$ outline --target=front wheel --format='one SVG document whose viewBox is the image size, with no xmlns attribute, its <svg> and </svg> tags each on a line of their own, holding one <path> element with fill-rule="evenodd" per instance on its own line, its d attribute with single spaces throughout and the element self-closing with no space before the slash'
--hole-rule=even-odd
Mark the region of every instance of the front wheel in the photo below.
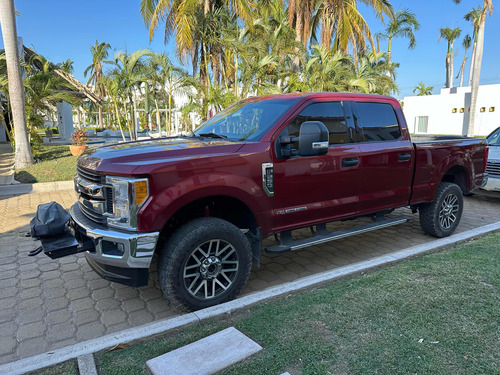
<svg viewBox="0 0 500 375">
<path fill-rule="evenodd" d="M 425 233 L 439 238 L 451 235 L 457 227 L 461 219 L 463 208 L 463 198 L 461 189 L 456 184 L 448 182 L 443 182 L 439 185 L 434 202 L 421 205 L 419 209 L 420 215 L 420 224 Z"/>
<path fill-rule="evenodd" d="M 229 222 L 216 218 L 200 218 L 187 223 L 174 233 L 165 245 L 160 256 L 158 264 L 159 282 L 164 294 L 174 305 L 182 310 L 197 310 L 225 302 L 234 298 L 246 284 L 250 273 L 252 258 L 250 243 L 241 230 Z"/>
</svg>

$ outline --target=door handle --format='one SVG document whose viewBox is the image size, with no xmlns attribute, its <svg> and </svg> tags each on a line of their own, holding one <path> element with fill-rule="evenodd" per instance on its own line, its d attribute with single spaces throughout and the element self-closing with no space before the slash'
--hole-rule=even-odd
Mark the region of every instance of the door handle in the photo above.
<svg viewBox="0 0 500 375">
<path fill-rule="evenodd" d="M 342 166 L 345 167 L 351 167 L 355 166 L 359 164 L 359 159 L 357 158 L 345 158 L 343 159 L 342 160 Z"/>
<path fill-rule="evenodd" d="M 398 156 L 398 161 L 403 162 L 403 161 L 407 161 L 411 159 L 411 154 L 409 153 L 399 153 Z"/>
</svg>

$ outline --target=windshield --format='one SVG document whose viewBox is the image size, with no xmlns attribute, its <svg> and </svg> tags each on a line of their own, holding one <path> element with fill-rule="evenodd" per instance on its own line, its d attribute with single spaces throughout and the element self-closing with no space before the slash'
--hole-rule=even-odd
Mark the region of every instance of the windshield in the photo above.
<svg viewBox="0 0 500 375">
<path fill-rule="evenodd" d="M 487 137 L 487 141 L 489 145 L 498 146 L 500 146 L 500 128 L 499 128 Z"/>
<path fill-rule="evenodd" d="M 298 101 L 298 99 L 275 99 L 247 101 L 237 102 L 219 113 L 196 129 L 193 133 L 197 136 L 202 136 L 227 139 L 233 141 L 258 141 L 278 120 L 282 115 Z"/>
</svg>

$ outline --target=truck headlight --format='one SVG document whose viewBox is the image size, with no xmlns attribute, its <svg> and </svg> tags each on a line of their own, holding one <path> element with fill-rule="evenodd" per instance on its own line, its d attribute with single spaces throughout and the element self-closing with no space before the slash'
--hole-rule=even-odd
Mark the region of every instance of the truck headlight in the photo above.
<svg viewBox="0 0 500 375">
<path fill-rule="evenodd" d="M 137 215 L 139 210 L 149 197 L 149 190 L 148 179 L 144 178 L 140 179 L 125 178 L 113 176 L 107 176 L 106 179 L 107 184 L 112 185 L 114 193 L 113 196 L 113 205 L 114 211 L 113 215 L 108 217 L 108 225 L 114 227 L 130 230 L 137 230 Z"/>
</svg>

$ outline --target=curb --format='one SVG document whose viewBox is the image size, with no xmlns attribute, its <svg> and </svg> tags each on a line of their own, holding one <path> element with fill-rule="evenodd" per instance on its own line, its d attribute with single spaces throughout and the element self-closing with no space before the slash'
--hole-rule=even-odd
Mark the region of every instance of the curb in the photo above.
<svg viewBox="0 0 500 375">
<path fill-rule="evenodd" d="M 306 288 L 362 272 L 384 265 L 390 264 L 447 246 L 465 241 L 500 229 L 500 221 L 494 223 L 436 240 L 385 255 L 306 277 L 244 296 L 229 302 L 172 318 L 150 323 L 69 346 L 9 363 L 0 366 L 0 374 L 16 375 L 45 368 L 65 361 L 111 348 L 118 344 L 146 338 L 153 335 L 164 333 L 173 329 L 182 327 L 208 319 L 232 312 L 266 300 Z"/>
<path fill-rule="evenodd" d="M 0 186 L 0 196 L 7 195 L 17 195 L 33 193 L 37 193 L 54 191 L 63 190 L 74 190 L 74 184 L 73 179 L 69 181 L 61 181 L 49 182 L 30 184 L 17 184 Z"/>
</svg>

